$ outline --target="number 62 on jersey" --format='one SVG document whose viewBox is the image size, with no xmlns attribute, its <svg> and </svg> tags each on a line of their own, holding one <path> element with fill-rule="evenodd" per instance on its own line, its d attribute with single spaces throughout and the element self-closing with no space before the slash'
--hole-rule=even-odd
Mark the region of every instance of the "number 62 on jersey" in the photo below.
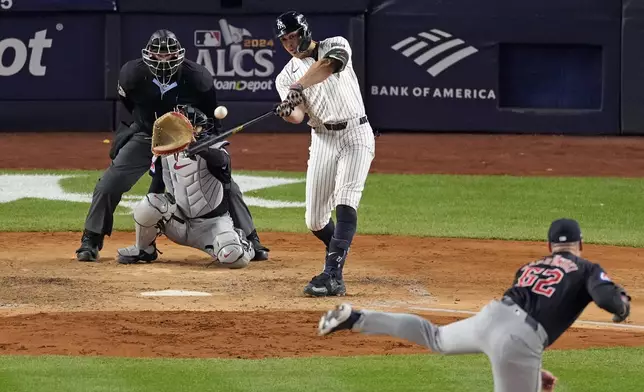
<svg viewBox="0 0 644 392">
<path fill-rule="evenodd" d="M 558 268 L 550 268 L 535 266 L 525 266 L 522 275 L 520 275 L 515 286 L 520 287 L 529 287 L 536 294 L 542 295 L 550 298 L 555 293 L 557 284 L 561 282 L 565 274 L 563 271 Z"/>
</svg>

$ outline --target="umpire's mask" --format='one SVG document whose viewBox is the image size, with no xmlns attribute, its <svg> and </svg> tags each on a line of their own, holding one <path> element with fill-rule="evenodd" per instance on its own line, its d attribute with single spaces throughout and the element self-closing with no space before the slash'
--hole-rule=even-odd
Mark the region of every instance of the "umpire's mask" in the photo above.
<svg viewBox="0 0 644 392">
<path fill-rule="evenodd" d="M 178 70 L 185 58 L 185 50 L 181 45 L 174 33 L 168 30 L 162 29 L 153 33 L 144 49 L 142 49 L 142 55 L 144 62 L 162 85 L 167 85 L 171 82 L 172 77 Z"/>
</svg>

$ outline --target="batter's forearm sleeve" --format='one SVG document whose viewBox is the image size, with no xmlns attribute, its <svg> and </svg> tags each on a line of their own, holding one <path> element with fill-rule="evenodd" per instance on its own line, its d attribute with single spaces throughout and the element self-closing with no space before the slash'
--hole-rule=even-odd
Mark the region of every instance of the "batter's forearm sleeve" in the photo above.
<svg viewBox="0 0 644 392">
<path fill-rule="evenodd" d="M 436 339 L 438 327 L 432 324 L 425 319 L 416 315 L 400 313 L 392 313 L 362 310 L 362 316 L 354 326 L 352 330 L 366 334 L 387 335 L 407 340 L 426 347 L 435 352 L 440 352 Z"/>
</svg>

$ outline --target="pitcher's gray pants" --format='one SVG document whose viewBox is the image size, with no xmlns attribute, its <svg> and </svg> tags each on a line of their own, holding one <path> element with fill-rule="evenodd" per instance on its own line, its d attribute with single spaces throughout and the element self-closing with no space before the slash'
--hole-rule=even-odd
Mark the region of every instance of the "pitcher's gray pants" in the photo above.
<svg viewBox="0 0 644 392">
<path fill-rule="evenodd" d="M 144 132 L 137 132 L 119 151 L 115 158 L 97 182 L 93 194 L 92 202 L 85 221 L 85 229 L 100 234 L 111 235 L 113 227 L 113 215 L 124 193 L 128 192 L 136 183 L 150 168 L 152 161 L 151 143 L 150 136 Z M 252 217 L 245 203 L 239 186 L 235 183 L 233 178 L 231 185 L 229 205 L 230 213 L 235 227 L 242 229 L 246 235 L 251 234 L 255 229 Z"/>
<path fill-rule="evenodd" d="M 541 390 L 541 365 L 542 355 L 547 339 L 547 334 L 541 325 L 537 324 L 537 331 L 525 322 L 526 312 L 516 305 L 507 305 L 499 301 L 495 300 L 488 304 L 477 314 L 469 318 L 443 326 L 436 326 L 425 319 L 412 314 L 390 313 L 362 310 L 363 315 L 352 330 L 368 334 L 383 334 L 405 339 L 424 346 L 435 352 L 448 355 L 482 353 L 486 354 L 491 361 L 495 392 L 537 392 Z"/>
</svg>

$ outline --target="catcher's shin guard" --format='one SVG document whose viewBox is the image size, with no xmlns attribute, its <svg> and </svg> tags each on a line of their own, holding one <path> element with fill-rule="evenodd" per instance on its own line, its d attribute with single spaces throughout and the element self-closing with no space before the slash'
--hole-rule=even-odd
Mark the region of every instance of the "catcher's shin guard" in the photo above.
<svg viewBox="0 0 644 392">
<path fill-rule="evenodd" d="M 135 222 L 143 227 L 155 227 L 161 220 L 166 221 L 170 220 L 177 209 L 176 204 L 165 194 L 150 193 L 135 206 L 133 215 Z"/>
<path fill-rule="evenodd" d="M 156 194 L 150 193 L 135 207 L 133 215 L 135 221 L 136 233 L 136 246 L 140 249 L 145 249 L 153 243 L 159 233 L 158 227 L 163 223 L 171 219 L 176 210 L 176 205 L 164 194 Z"/>
<path fill-rule="evenodd" d="M 156 239 L 159 234 L 159 230 L 156 226 L 152 227 L 144 227 L 135 222 L 136 230 L 136 239 L 135 246 L 139 249 L 146 249 L 153 245 Z"/>
<path fill-rule="evenodd" d="M 156 194 L 150 193 L 135 206 L 133 215 L 135 222 L 136 241 L 134 246 L 118 249 L 117 254 L 118 262 L 124 264 L 143 263 L 155 261 L 158 256 L 158 251 L 156 247 L 155 241 L 160 233 L 160 227 L 162 223 L 170 219 L 176 210 L 176 205 L 164 194 Z"/>
<path fill-rule="evenodd" d="M 221 233 L 215 237 L 215 251 L 213 256 L 215 257 L 220 265 L 233 269 L 245 268 L 249 265 L 250 261 L 255 255 L 254 249 L 249 241 L 245 237 L 241 231 L 241 234 L 237 230 L 233 231 L 228 231 Z"/>
</svg>

